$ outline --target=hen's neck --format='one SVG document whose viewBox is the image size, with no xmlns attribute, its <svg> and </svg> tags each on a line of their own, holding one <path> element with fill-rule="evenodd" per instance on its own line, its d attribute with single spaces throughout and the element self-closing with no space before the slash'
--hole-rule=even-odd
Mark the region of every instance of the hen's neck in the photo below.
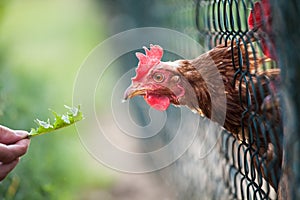
<svg viewBox="0 0 300 200">
<path fill-rule="evenodd" d="M 186 92 L 184 98 L 180 103 L 187 106 L 191 109 L 209 118 L 210 118 L 211 112 L 211 99 L 209 94 L 207 85 L 203 77 L 201 72 L 189 61 L 185 60 L 187 61 L 183 61 L 181 66 L 176 69 L 180 72 L 179 73 L 184 77 L 184 80 L 186 80 L 184 88 L 186 88 Z M 196 97 L 196 103 L 193 101 Z M 187 89 L 190 88 L 192 89 Z"/>
<path fill-rule="evenodd" d="M 180 73 L 188 82 L 193 89 L 193 93 L 197 96 L 198 106 L 196 109 L 193 103 L 189 102 L 192 94 L 188 93 L 182 104 L 187 106 L 195 110 L 209 118 L 214 121 L 218 121 L 218 119 L 211 119 L 219 116 L 212 116 L 212 109 L 217 109 L 211 107 L 217 107 L 218 112 L 223 112 L 223 109 L 226 104 L 226 97 L 224 91 L 232 84 L 234 75 L 234 68 L 232 62 L 231 53 L 231 48 L 227 47 L 223 45 L 220 45 L 192 60 L 182 61 L 181 66 L 177 68 Z M 214 101 L 212 105 L 212 100 Z"/>
</svg>

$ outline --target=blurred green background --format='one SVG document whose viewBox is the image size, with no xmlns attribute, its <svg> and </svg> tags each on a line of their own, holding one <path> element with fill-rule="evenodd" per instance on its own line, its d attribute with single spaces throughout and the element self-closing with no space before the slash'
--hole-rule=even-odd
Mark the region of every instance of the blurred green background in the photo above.
<svg viewBox="0 0 300 200">
<path fill-rule="evenodd" d="M 107 30 L 104 26 L 101 8 L 94 0 L 51 0 L 46 1 L 34 0 L 23 1 L 19 0 L 0 0 L 0 7 L 0 123 L 13 129 L 24 129 L 29 131 L 31 127 L 37 126 L 33 121 L 36 117 L 45 121 L 51 114 L 47 108 L 51 108 L 59 112 L 64 112 L 63 104 L 72 105 L 72 92 L 77 70 L 90 51 L 101 41 L 107 37 Z M 79 199 L 94 188 L 105 189 L 110 187 L 114 179 L 111 172 L 103 167 L 89 156 L 81 144 L 74 126 L 60 131 L 32 139 L 28 152 L 21 160 L 19 165 L 5 180 L 0 183 L 0 199 Z"/>
<path fill-rule="evenodd" d="M 33 120 L 37 118 L 45 120 L 52 114 L 47 110 L 50 108 L 60 113 L 66 112 L 63 105 L 72 105 L 72 93 L 77 71 L 91 50 L 102 41 L 116 33 L 133 28 L 147 26 L 155 26 L 175 29 L 189 35 L 202 43 L 207 40 L 206 35 L 200 33 L 208 33 L 205 29 L 198 31 L 195 27 L 195 1 L 190 0 L 59 0 L 0 0 L 0 123 L 13 129 L 20 129 L 29 130 L 36 125 Z M 136 184 L 141 187 L 126 189 L 127 193 L 121 188 L 115 198 L 101 198 L 101 191 L 111 191 L 119 180 L 119 174 L 103 166 L 93 159 L 82 146 L 74 126 L 57 132 L 32 139 L 28 152 L 21 160 L 18 166 L 4 181 L 0 182 L 0 199 L 14 199 L 18 200 L 29 199 L 57 199 L 61 200 L 76 199 L 127 199 L 141 191 L 138 199 L 175 199 L 173 198 L 163 198 L 162 194 L 171 197 L 159 181 L 151 185 L 141 184 L 140 180 L 141 176 L 128 175 L 124 185 Z M 199 187 L 197 174 L 192 178 L 186 177 L 191 189 L 183 191 L 191 197 Z M 133 53 L 127 57 L 120 59 L 125 71 L 137 64 Z M 204 27 L 207 11 L 200 9 L 199 27 Z M 180 190 L 170 188 L 177 184 L 175 180 L 168 185 L 170 194 L 183 192 Z M 175 176 L 185 184 L 182 170 L 175 171 Z M 104 102 L 97 102 L 98 112 L 105 114 L 105 105 L 100 104 Z M 188 169 L 189 173 L 197 171 L 199 164 L 188 159 L 188 164 L 194 164 L 197 168 Z M 154 197 L 150 197 L 155 193 L 153 190 L 146 192 L 141 188 L 152 188 L 160 192 Z M 241 27 L 245 28 L 246 13 L 242 12 L 243 19 Z M 207 34 L 210 39 L 219 39 L 212 33 Z M 114 81 L 111 77 L 106 77 L 107 81 Z M 189 181 L 195 179 L 195 187 Z M 189 49 L 187 45 L 181 48 Z"/>
<path fill-rule="evenodd" d="M 188 0 L 47 0 L 0 0 L 0 124 L 15 129 L 23 129 L 28 131 L 35 126 L 34 119 L 46 120 L 51 114 L 48 109 L 50 108 L 60 113 L 65 113 L 64 105 L 72 105 L 73 84 L 80 66 L 92 50 L 102 41 L 117 33 L 133 28 L 146 26 L 172 28 L 196 37 L 198 33 L 194 26 L 194 0 Z M 168 192 L 161 179 L 157 179 L 157 173 L 137 175 L 117 173 L 101 165 L 88 154 L 81 143 L 74 126 L 53 133 L 33 138 L 28 152 L 21 160 L 19 164 L 7 178 L 0 183 L 0 199 L 10 200 L 37 199 L 53 199 L 57 200 L 80 199 L 106 199 L 113 200 L 142 199 L 146 200 L 159 199 L 172 199 L 176 190 L 172 189 Z M 118 71 L 111 71 L 105 79 L 107 86 L 103 92 L 104 96 L 112 89 L 114 78 L 138 64 L 133 51 L 118 59 Z M 97 111 L 105 116 L 108 107 L 106 102 L 100 98 L 97 102 Z M 181 48 L 189 49 L 187 45 Z M 173 182 L 167 188 L 172 186 Z"/>
</svg>

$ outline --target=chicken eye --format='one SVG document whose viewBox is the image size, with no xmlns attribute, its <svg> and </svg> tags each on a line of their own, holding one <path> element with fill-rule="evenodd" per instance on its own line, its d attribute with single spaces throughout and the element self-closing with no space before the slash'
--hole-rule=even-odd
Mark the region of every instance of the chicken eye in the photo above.
<svg viewBox="0 0 300 200">
<path fill-rule="evenodd" d="M 164 81 L 164 75 L 160 73 L 157 73 L 153 75 L 153 77 L 154 81 L 159 82 L 159 83 L 163 81 Z"/>
</svg>

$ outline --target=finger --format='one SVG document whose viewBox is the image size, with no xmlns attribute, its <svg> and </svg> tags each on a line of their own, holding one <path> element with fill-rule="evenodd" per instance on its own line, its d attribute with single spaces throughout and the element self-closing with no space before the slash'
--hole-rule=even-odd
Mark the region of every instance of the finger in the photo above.
<svg viewBox="0 0 300 200">
<path fill-rule="evenodd" d="M 11 145 L 0 144 L 0 161 L 3 163 L 9 163 L 21 156 L 25 154 L 27 151 L 30 141 L 29 139 L 22 139 L 16 143 Z"/>
<path fill-rule="evenodd" d="M 17 159 L 9 163 L 5 164 L 1 163 L 3 164 L 0 164 L 0 181 L 4 179 L 8 174 L 8 173 L 12 171 L 18 163 L 19 161 L 19 159 Z"/>
<path fill-rule="evenodd" d="M 27 138 L 29 133 L 27 131 L 21 130 L 16 130 L 14 131 L 16 135 L 22 139 L 23 139 Z"/>
<path fill-rule="evenodd" d="M 27 137 L 28 133 L 29 132 L 23 131 L 15 131 L 8 128 L 0 125 L 0 143 L 7 144 L 12 144 L 22 139 Z"/>
</svg>

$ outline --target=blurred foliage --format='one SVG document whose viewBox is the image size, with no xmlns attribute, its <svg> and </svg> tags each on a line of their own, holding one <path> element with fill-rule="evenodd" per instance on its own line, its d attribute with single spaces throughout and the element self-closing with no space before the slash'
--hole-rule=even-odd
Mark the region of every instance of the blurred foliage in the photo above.
<svg viewBox="0 0 300 200">
<path fill-rule="evenodd" d="M 24 129 L 28 131 L 35 126 L 33 119 L 37 118 L 46 119 L 49 114 L 48 107 L 59 111 L 64 110 L 63 104 L 72 105 L 72 95 L 73 83 L 80 65 L 93 47 L 104 38 L 106 33 L 101 18 L 99 6 L 94 6 L 94 1 L 66 0 L 54 0 L 42 1 L 36 0 L 16 1 L 1 0 L 0 7 L 0 123 L 13 129 Z M 69 127 L 61 133 L 59 132 L 32 139 L 28 152 L 22 159 L 17 167 L 5 180 L 0 183 L 0 199 L 75 199 L 78 195 L 91 188 L 108 188 L 112 183 L 112 176 L 87 154 L 80 142 L 74 127 Z"/>
</svg>

